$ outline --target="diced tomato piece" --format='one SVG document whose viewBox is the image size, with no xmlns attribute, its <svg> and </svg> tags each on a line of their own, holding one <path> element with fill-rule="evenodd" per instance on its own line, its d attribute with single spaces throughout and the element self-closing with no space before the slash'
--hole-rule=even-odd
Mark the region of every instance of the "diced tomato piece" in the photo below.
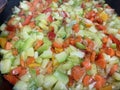
<svg viewBox="0 0 120 90">
<path fill-rule="evenodd" d="M 105 48 L 107 49 L 104 49 L 106 54 L 111 55 L 109 56 L 114 56 L 115 54 L 115 53 L 114 49 L 110 48 Z"/>
<path fill-rule="evenodd" d="M 7 31 L 15 31 L 16 30 L 15 26 L 11 25 L 7 25 L 6 28 Z"/>
<path fill-rule="evenodd" d="M 30 22 L 33 16 L 31 15 L 29 15 L 29 17 L 28 15 L 22 24 L 24 27 L 24 25 L 28 25 Z"/>
<path fill-rule="evenodd" d="M 81 6 L 81 8 L 85 9 L 86 7 L 85 3 L 82 3 Z"/>
<path fill-rule="evenodd" d="M 53 10 L 50 8 L 48 8 L 42 11 L 42 13 L 52 12 L 51 11 Z"/>
<path fill-rule="evenodd" d="M 94 21 L 96 14 L 96 12 L 92 10 L 92 11 L 86 13 L 85 17 L 88 19 L 91 19 L 89 20 Z"/>
<path fill-rule="evenodd" d="M 47 19 L 49 22 L 53 22 L 53 18 L 52 15 L 49 15 Z"/>
<path fill-rule="evenodd" d="M 68 86 L 72 86 L 74 84 L 74 80 L 72 76 L 70 74 L 69 79 Z"/>
<path fill-rule="evenodd" d="M 12 85 L 15 85 L 19 80 L 16 76 L 8 74 L 9 75 L 4 75 L 4 78 L 9 81 Z"/>
<path fill-rule="evenodd" d="M 15 31 L 10 31 L 7 37 L 10 41 L 11 38 L 12 40 L 15 35 Z"/>
<path fill-rule="evenodd" d="M 50 40 L 54 40 L 54 39 L 56 35 L 53 31 L 49 31 L 51 32 L 48 32 L 48 37 Z"/>
<path fill-rule="evenodd" d="M 114 36 L 115 35 L 109 34 L 109 38 L 114 42 L 112 43 L 116 43 L 118 47 L 119 44 L 120 46 L 120 41 Z"/>
<path fill-rule="evenodd" d="M 90 70 L 91 68 L 91 64 L 89 60 L 85 60 L 82 62 L 82 66 L 85 67 L 86 70 Z"/>
<path fill-rule="evenodd" d="M 22 67 L 17 67 L 15 68 L 11 71 L 12 75 L 19 75 L 22 69 Z"/>
<path fill-rule="evenodd" d="M 95 25 L 98 30 L 106 30 L 106 26 L 98 24 L 96 25 Z"/>
</svg>

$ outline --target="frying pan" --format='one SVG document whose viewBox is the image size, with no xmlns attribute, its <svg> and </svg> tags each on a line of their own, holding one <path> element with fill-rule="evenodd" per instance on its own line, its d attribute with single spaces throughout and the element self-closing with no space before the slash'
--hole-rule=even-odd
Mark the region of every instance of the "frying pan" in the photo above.
<svg viewBox="0 0 120 90">
<path fill-rule="evenodd" d="M 22 0 L 8 0 L 8 1 L 3 11 L 2 12 L 1 14 L 0 12 L 0 26 L 3 22 L 4 23 L 9 19 L 12 14 L 12 8 L 15 6 L 19 6 L 19 2 Z M 106 0 L 106 4 L 107 2 L 114 10 L 115 8 L 116 13 L 120 16 L 120 0 Z M 3 78 L 1 74 L 0 75 L 0 90 L 12 90 L 12 88 L 13 86 L 7 81 Z"/>
</svg>

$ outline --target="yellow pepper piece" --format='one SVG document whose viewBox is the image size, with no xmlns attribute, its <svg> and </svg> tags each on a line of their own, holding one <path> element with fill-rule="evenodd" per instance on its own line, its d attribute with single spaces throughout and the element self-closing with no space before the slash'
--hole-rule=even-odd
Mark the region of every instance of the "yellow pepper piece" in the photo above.
<svg viewBox="0 0 120 90">
<path fill-rule="evenodd" d="M 40 67 L 40 64 L 36 63 L 33 63 L 27 66 L 30 68 Z"/>
<path fill-rule="evenodd" d="M 55 66 L 59 66 L 58 65 L 57 59 L 56 61 L 54 56 L 53 55 L 52 60 L 54 68 Z"/>
<path fill-rule="evenodd" d="M 92 24 L 90 23 L 85 23 L 85 26 L 88 27 L 88 28 L 92 26 Z"/>
<path fill-rule="evenodd" d="M 107 21 L 109 17 L 107 13 L 103 11 L 104 12 L 101 12 L 99 16 L 100 16 L 100 17 L 103 21 Z"/>
<path fill-rule="evenodd" d="M 6 38 L 2 38 L 1 36 L 0 41 L 0 45 L 3 49 L 4 48 L 7 41 L 7 39 Z"/>
<path fill-rule="evenodd" d="M 55 52 L 58 53 L 62 52 L 63 50 L 63 48 L 55 48 Z"/>
<path fill-rule="evenodd" d="M 107 85 L 109 86 L 106 86 L 100 89 L 101 90 L 112 90 L 112 85 Z"/>
</svg>

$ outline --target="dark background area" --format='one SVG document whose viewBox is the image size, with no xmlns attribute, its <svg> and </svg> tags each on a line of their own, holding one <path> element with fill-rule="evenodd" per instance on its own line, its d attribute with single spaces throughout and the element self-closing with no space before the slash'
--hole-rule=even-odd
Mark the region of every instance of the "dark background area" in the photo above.
<svg viewBox="0 0 120 90">
<path fill-rule="evenodd" d="M 12 13 L 12 9 L 14 6 L 18 6 L 20 1 L 22 0 L 8 0 L 8 1 L 2 13 L 0 13 L 0 25 L 4 22 L 8 20 Z"/>
<path fill-rule="evenodd" d="M 8 1 L 2 13 L 0 13 L 0 25 L 9 19 L 12 14 L 12 9 L 14 6 L 18 6 L 20 1 L 22 0 L 8 0 Z M 12 88 L 13 86 L 7 81 L 3 78 L 2 77 L 1 73 L 0 76 L 0 90 L 12 90 Z"/>
<path fill-rule="evenodd" d="M 14 6 L 18 6 L 20 1 L 22 0 L 8 0 L 8 4 L 7 2 L 6 6 L 4 10 L 0 15 L 0 25 L 6 21 L 8 20 L 12 13 L 12 9 Z M 107 3 L 113 8 L 114 8 L 118 15 L 120 16 L 120 0 L 106 0 L 106 4 Z M 12 90 L 11 87 L 12 89 L 12 85 L 9 84 L 6 80 L 1 77 L 1 73 L 0 75 L 0 90 Z"/>
<path fill-rule="evenodd" d="M 120 17 L 120 0 L 105 0 L 107 4 L 108 3 L 112 8 L 114 8 L 116 12 Z"/>
</svg>

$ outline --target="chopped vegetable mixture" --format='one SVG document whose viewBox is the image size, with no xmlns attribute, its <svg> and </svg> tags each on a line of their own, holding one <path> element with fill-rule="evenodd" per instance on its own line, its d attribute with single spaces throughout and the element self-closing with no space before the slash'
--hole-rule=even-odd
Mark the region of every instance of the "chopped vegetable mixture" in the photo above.
<svg viewBox="0 0 120 90">
<path fill-rule="evenodd" d="M 13 90 L 119 90 L 120 88 L 120 19 L 114 11 L 109 5 L 105 4 L 105 0 L 33 0 L 27 1 L 23 0 L 20 4 L 20 6 L 13 9 L 13 14 L 10 19 L 6 23 L 2 24 L 0 28 L 1 32 L 0 37 L 0 52 L 3 57 L 0 63 L 0 72 L 3 74 L 4 78 L 14 85 Z"/>
</svg>

